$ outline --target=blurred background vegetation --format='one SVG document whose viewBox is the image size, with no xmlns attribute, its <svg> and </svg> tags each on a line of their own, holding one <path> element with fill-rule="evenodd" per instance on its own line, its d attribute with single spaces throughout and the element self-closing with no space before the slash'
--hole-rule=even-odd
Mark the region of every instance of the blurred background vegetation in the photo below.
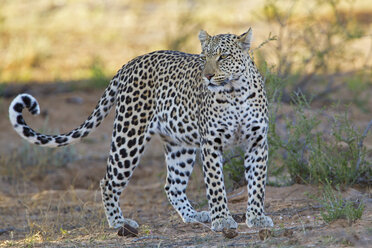
<svg viewBox="0 0 372 248">
<path fill-rule="evenodd" d="M 313 78 L 320 74 L 347 72 L 354 72 L 371 67 L 371 38 L 372 6 L 368 0 L 353 1 L 349 0 L 306 1 L 296 0 L 277 1 L 221 0 L 210 1 L 204 0 L 140 0 L 136 1 L 124 0 L 35 0 L 31 1 L 19 0 L 2 0 L 0 6 L 0 83 L 7 83 L 73 81 L 90 78 L 96 76 L 97 70 L 110 77 L 127 61 L 139 55 L 158 49 L 170 49 L 199 54 L 200 50 L 197 34 L 200 29 L 204 29 L 213 34 L 230 32 L 240 34 L 252 26 L 254 33 L 254 47 L 258 47 L 270 34 L 277 37 L 277 41 L 262 47 L 260 53 L 270 65 L 274 65 L 281 76 L 290 77 L 290 81 L 303 80 L 301 88 L 311 87 L 308 78 L 298 79 L 304 76 Z M 364 86 L 355 86 L 353 81 L 365 77 L 359 73 L 348 81 L 355 92 Z"/>
<path fill-rule="evenodd" d="M 207 30 L 210 34 L 229 33 L 241 34 L 252 26 L 254 34 L 252 54 L 265 79 L 270 105 L 270 172 L 271 183 L 280 185 L 298 182 L 313 183 L 325 183 L 327 178 L 337 184 L 349 185 L 357 183 L 371 184 L 371 139 L 368 135 L 368 124 L 371 118 L 372 68 L 372 6 L 368 0 L 287 0 L 283 1 L 215 0 L 141 0 L 135 1 L 119 0 L 2 0 L 0 6 L 0 94 L 4 92 L 6 87 L 18 84 L 66 82 L 76 87 L 103 88 L 122 65 L 138 55 L 161 49 L 179 50 L 191 53 L 200 53 L 200 47 L 197 35 L 200 29 Z M 240 150 L 227 156 L 225 169 L 232 188 L 242 183 L 242 162 L 239 158 Z"/>
</svg>

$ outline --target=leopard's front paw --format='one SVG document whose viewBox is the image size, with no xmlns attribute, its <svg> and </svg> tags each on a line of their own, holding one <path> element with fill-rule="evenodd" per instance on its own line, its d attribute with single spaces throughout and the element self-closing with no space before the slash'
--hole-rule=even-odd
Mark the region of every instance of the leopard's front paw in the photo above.
<svg viewBox="0 0 372 248">
<path fill-rule="evenodd" d="M 224 228 L 231 229 L 236 229 L 238 226 L 237 222 L 230 216 L 228 216 L 228 217 L 216 219 L 217 220 L 212 221 L 212 230 L 219 232 L 223 230 Z"/>
<path fill-rule="evenodd" d="M 199 222 L 206 223 L 211 222 L 211 220 L 210 216 L 209 211 L 202 211 L 200 212 L 196 212 L 194 218 Z"/>
<path fill-rule="evenodd" d="M 268 216 L 263 215 L 261 216 L 251 215 L 247 215 L 246 222 L 247 226 L 251 228 L 252 227 L 273 227 L 274 224 L 273 223 L 272 219 Z"/>
<path fill-rule="evenodd" d="M 122 218 L 115 220 L 111 223 L 109 223 L 110 227 L 115 228 L 115 229 L 123 227 L 126 223 L 127 224 L 134 228 L 138 228 L 139 226 L 137 222 L 131 219 L 125 218 Z"/>
<path fill-rule="evenodd" d="M 183 221 L 186 223 L 195 223 L 199 222 L 206 223 L 211 221 L 210 215 L 208 211 L 205 211 L 197 212 L 195 210 L 194 214 L 191 215 L 186 217 L 183 217 Z"/>
<path fill-rule="evenodd" d="M 138 228 L 139 226 L 139 224 L 135 221 L 131 219 L 125 218 L 124 220 L 124 224 L 127 224 L 134 228 Z"/>
</svg>

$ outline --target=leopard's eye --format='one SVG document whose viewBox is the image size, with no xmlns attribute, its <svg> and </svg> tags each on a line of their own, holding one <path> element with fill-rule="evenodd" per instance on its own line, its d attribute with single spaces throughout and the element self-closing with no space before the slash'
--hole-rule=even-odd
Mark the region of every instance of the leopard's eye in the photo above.
<svg viewBox="0 0 372 248">
<path fill-rule="evenodd" d="M 221 56 L 220 54 L 219 60 L 224 59 L 225 59 L 231 55 L 229 54 L 222 54 Z"/>
</svg>

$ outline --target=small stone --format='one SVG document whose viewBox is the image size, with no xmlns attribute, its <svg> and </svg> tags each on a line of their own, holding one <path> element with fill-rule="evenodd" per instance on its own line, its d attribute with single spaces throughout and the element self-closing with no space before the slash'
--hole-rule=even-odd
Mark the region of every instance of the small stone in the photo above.
<svg viewBox="0 0 372 248">
<path fill-rule="evenodd" d="M 225 238 L 231 239 L 236 237 L 237 235 L 238 237 L 238 233 L 236 229 L 232 229 L 224 228 L 222 231 L 223 234 Z"/>
<path fill-rule="evenodd" d="M 268 229 L 263 229 L 259 231 L 259 236 L 260 240 L 263 240 L 261 241 L 268 239 L 270 236 L 271 238 L 271 231 Z"/>
<path fill-rule="evenodd" d="M 124 224 L 124 226 L 120 228 L 118 232 L 118 236 L 135 237 L 139 236 L 138 235 L 138 229 L 135 228 L 127 224 Z"/>
</svg>

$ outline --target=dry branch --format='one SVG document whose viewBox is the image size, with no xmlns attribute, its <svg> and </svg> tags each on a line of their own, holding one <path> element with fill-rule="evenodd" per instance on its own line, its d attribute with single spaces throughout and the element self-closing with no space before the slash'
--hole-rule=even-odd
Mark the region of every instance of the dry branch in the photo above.
<svg viewBox="0 0 372 248">
<path fill-rule="evenodd" d="M 164 236 L 150 235 L 149 236 L 145 236 L 134 239 L 133 238 L 133 242 L 136 242 L 147 239 L 168 239 L 168 238 Z"/>
</svg>

